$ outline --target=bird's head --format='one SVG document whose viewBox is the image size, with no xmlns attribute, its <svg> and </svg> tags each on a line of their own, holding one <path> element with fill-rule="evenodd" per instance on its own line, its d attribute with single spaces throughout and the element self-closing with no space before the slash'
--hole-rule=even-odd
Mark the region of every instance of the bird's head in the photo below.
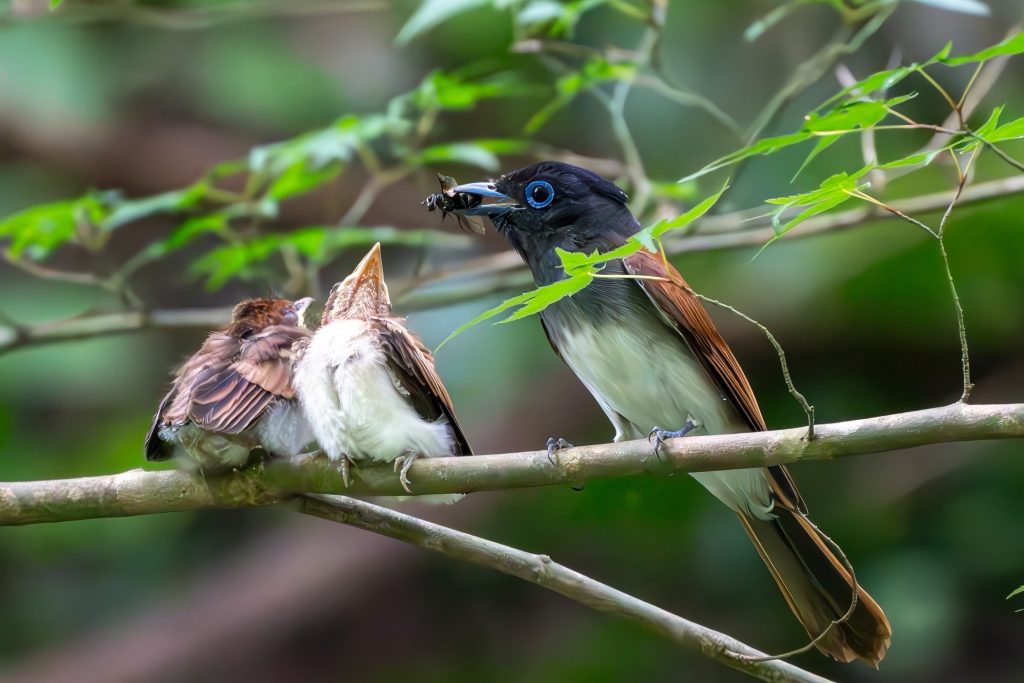
<svg viewBox="0 0 1024 683">
<path fill-rule="evenodd" d="M 391 302 L 387 286 L 384 280 L 380 243 L 376 243 L 352 272 L 342 281 L 333 286 L 325 307 L 322 319 L 323 326 L 337 319 L 364 319 L 387 316 L 391 314 Z"/>
<path fill-rule="evenodd" d="M 275 325 L 300 327 L 304 326 L 304 314 L 314 299 L 306 297 L 295 301 L 271 298 L 259 298 L 242 301 L 234 307 L 228 332 L 233 335 L 243 337 Z"/>
<path fill-rule="evenodd" d="M 544 161 L 508 173 L 494 180 L 458 185 L 454 191 L 498 200 L 460 211 L 466 215 L 484 215 L 490 218 L 497 229 L 508 238 L 517 249 L 528 252 L 533 248 L 557 245 L 564 248 L 601 249 L 617 246 L 640 228 L 626 205 L 627 195 L 613 183 L 586 169 L 561 162 Z"/>
</svg>

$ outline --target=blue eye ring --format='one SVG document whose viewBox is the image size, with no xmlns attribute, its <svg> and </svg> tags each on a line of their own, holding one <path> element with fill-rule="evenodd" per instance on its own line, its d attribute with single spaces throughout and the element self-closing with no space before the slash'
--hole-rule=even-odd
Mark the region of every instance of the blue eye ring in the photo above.
<svg viewBox="0 0 1024 683">
<path fill-rule="evenodd" d="M 551 204 L 555 197 L 555 192 L 552 186 L 549 182 L 541 180 L 531 181 L 526 187 L 524 194 L 527 203 L 532 207 L 536 209 L 540 209 L 545 208 Z M 546 190 L 546 196 L 540 199 L 536 198 L 534 195 L 537 190 Z"/>
</svg>

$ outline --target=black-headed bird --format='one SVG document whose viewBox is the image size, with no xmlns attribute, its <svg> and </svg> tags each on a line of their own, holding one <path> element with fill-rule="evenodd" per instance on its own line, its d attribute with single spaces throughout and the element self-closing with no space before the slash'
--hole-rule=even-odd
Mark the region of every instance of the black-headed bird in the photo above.
<svg viewBox="0 0 1024 683">
<path fill-rule="evenodd" d="M 200 349 L 177 369 L 171 388 L 160 403 L 145 441 L 147 460 L 156 461 L 175 457 L 184 469 L 215 472 L 245 465 L 253 449 L 259 447 L 274 456 L 294 457 L 311 443 L 313 435 L 298 404 L 292 378 L 295 343 L 310 337 L 310 331 L 304 326 L 303 315 L 313 299 L 305 298 L 293 302 L 281 299 L 261 298 L 241 302 L 235 306 L 228 327 L 210 334 Z"/>
<path fill-rule="evenodd" d="M 659 255 L 644 250 L 608 264 L 603 274 L 623 277 L 599 278 L 571 297 L 564 298 L 541 312 L 542 325 L 553 348 L 587 387 L 615 427 L 617 440 L 653 435 L 659 438 L 694 433 L 720 434 L 767 429 L 756 399 L 739 363 L 696 296 L 678 272 Z M 716 497 L 736 513 L 789 604 L 820 650 L 845 663 L 858 658 L 877 667 L 891 641 L 891 627 L 877 603 L 856 583 L 846 565 L 808 519 L 805 504 L 788 472 L 779 466 L 692 474 Z M 467 209 L 465 213 L 487 216 L 529 265 L 537 285 L 546 285 L 567 277 L 555 248 L 573 252 L 607 252 L 621 246 L 641 228 L 627 206 L 627 196 L 618 186 L 583 168 L 556 162 L 542 162 L 509 173 L 493 181 L 459 185 L 455 192 L 495 198 L 499 201 Z"/>
<path fill-rule="evenodd" d="M 405 490 L 411 492 L 407 472 L 416 458 L 471 455 L 470 447 L 457 421 L 450 397 L 436 369 L 433 357 L 418 337 L 406 328 L 403 319 L 393 315 L 378 242 L 349 276 L 333 287 L 324 310 L 321 326 L 301 352 L 294 379 L 301 403 L 321 450 L 341 468 L 347 483 L 349 461 L 355 464 L 393 463 Z M 422 496 L 428 502 L 452 502 L 462 495 Z"/>
</svg>

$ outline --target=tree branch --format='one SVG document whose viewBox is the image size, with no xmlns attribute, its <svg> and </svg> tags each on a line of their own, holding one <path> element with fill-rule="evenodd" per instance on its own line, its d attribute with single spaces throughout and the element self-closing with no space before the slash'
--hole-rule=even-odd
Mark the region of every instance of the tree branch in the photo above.
<svg viewBox="0 0 1024 683">
<path fill-rule="evenodd" d="M 204 309 L 172 309 L 150 311 L 127 311 L 86 314 L 66 319 L 32 325 L 16 325 L 0 326 L 0 353 L 23 347 L 150 329 L 211 328 L 223 325 L 230 319 L 231 308 L 217 308 Z"/>
<path fill-rule="evenodd" d="M 782 661 L 753 662 L 748 660 L 764 655 L 729 636 L 685 619 L 590 578 L 553 561 L 549 556 L 530 553 L 423 520 L 383 507 L 343 496 L 308 496 L 303 499 L 301 511 L 307 514 L 342 523 L 441 553 L 455 559 L 496 570 L 551 590 L 593 609 L 626 618 L 641 624 L 685 648 L 766 681 L 783 681 L 827 683 L 826 679 Z"/>
<path fill-rule="evenodd" d="M 549 462 L 546 450 L 505 454 L 417 460 L 408 473 L 416 494 L 454 493 L 582 483 L 589 480 L 639 475 L 719 470 L 824 460 L 946 442 L 1017 438 L 1024 438 L 1024 404 L 955 405 L 838 423 L 816 425 L 815 440 L 807 441 L 806 428 L 724 435 L 688 437 L 668 440 L 659 460 L 646 440 L 560 449 L 556 463 Z M 390 466 L 354 468 L 352 487 L 345 489 L 339 471 L 325 459 L 316 457 L 293 463 L 280 461 L 219 477 L 204 478 L 179 471 L 146 472 L 139 469 L 112 475 L 59 480 L 0 483 L 0 526 L 137 515 L 207 508 L 234 508 L 272 504 L 297 493 L 345 493 L 353 495 L 403 495 L 402 486 Z"/>
</svg>

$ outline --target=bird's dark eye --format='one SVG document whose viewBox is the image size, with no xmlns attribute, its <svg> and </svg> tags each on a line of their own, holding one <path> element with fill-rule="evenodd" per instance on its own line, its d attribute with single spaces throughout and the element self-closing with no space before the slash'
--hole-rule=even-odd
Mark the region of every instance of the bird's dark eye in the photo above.
<svg viewBox="0 0 1024 683">
<path fill-rule="evenodd" d="M 530 206 L 536 209 L 541 209 L 546 207 L 551 204 L 555 197 L 555 193 L 551 184 L 546 181 L 539 180 L 530 182 L 526 187 L 525 192 L 525 199 Z"/>
</svg>

